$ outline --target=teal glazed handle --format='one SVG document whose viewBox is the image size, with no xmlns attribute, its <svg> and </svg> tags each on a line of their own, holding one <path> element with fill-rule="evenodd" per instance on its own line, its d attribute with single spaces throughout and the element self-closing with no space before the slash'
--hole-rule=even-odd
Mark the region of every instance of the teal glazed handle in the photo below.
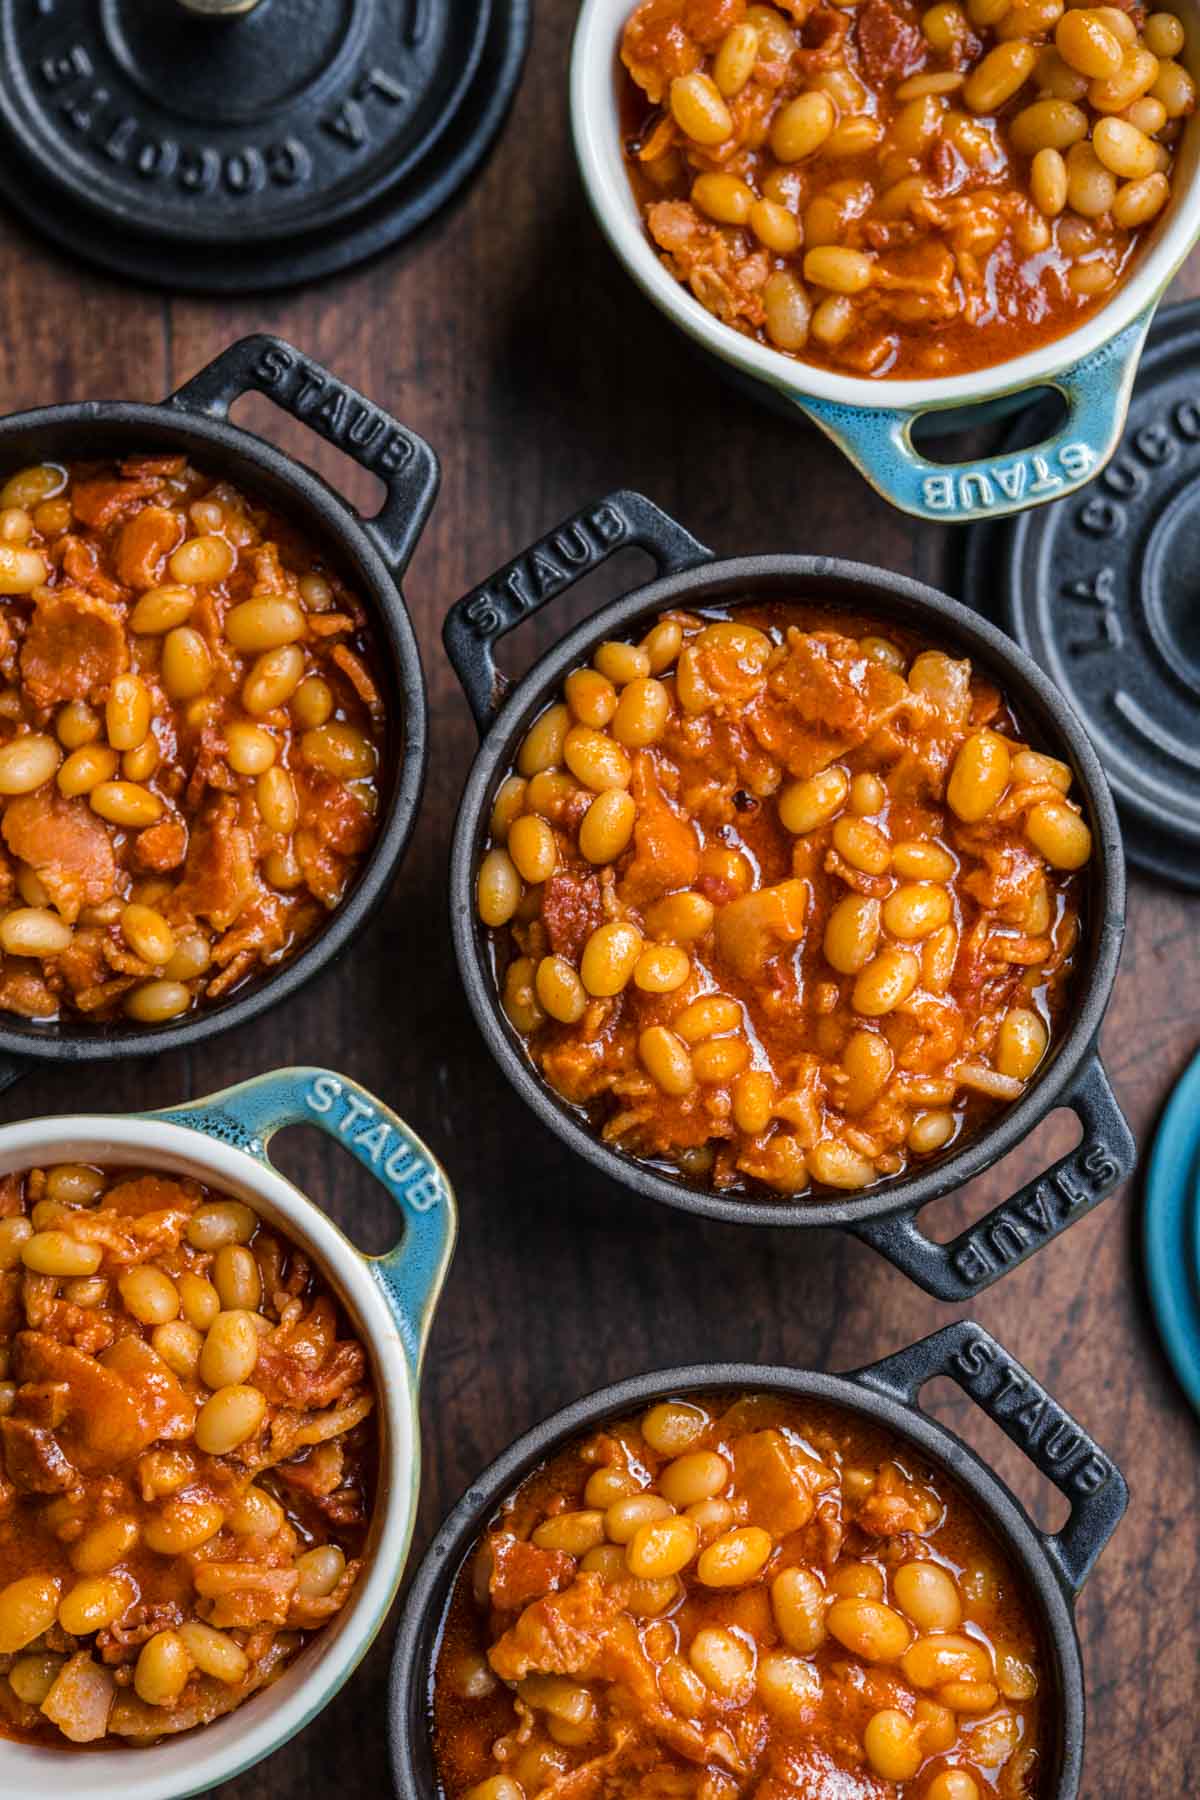
<svg viewBox="0 0 1200 1800">
<path fill-rule="evenodd" d="M 191 1103 L 141 1116 L 185 1127 L 243 1150 L 273 1170 L 267 1147 L 276 1131 L 302 1122 L 316 1126 L 348 1150 L 387 1190 L 404 1218 L 404 1235 L 393 1249 L 377 1258 L 359 1252 L 396 1322 L 415 1385 L 436 1303 L 452 1256 L 456 1234 L 456 1211 L 452 1188 L 444 1169 L 421 1139 L 389 1108 L 352 1079 L 318 1067 L 293 1067 L 273 1071 Z"/>
<path fill-rule="evenodd" d="M 1106 464 L 1120 441 L 1142 347 L 1155 311 L 1153 306 L 1103 348 L 1042 384 L 1060 392 L 1068 409 L 1061 427 L 1050 437 L 1028 449 L 961 463 L 937 463 L 922 456 L 912 443 L 912 425 L 931 408 L 897 409 L 855 407 L 803 396 L 792 397 L 886 500 L 906 512 L 930 521 L 959 523 L 1001 518 L 1039 504 L 1066 497 L 1088 483 Z"/>
</svg>

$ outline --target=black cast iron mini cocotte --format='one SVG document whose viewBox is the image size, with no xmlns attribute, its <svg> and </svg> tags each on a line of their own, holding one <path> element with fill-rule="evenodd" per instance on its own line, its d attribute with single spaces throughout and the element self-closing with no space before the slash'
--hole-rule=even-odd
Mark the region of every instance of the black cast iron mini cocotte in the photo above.
<svg viewBox="0 0 1200 1800">
<path fill-rule="evenodd" d="M 0 1013 L 0 1089 L 19 1078 L 34 1061 L 101 1061 L 177 1049 L 244 1023 L 291 994 L 348 947 L 387 892 L 414 827 L 427 761 L 428 710 L 419 651 L 399 583 L 436 497 L 440 467 L 430 446 L 349 385 L 282 339 L 258 334 L 235 343 L 162 403 L 92 402 L 53 406 L 0 418 L 0 467 L 6 474 L 33 463 L 74 461 L 140 452 L 181 452 L 212 476 L 229 480 L 297 524 L 357 589 L 368 611 L 383 665 L 376 673 L 386 697 L 388 734 L 381 759 L 381 808 L 376 838 L 346 896 L 321 929 L 277 971 L 252 980 L 222 1000 L 159 1026 L 39 1023 Z M 378 477 L 388 492 L 376 516 L 364 519 L 314 471 L 251 432 L 230 424 L 227 411 L 238 396 L 258 390 Z"/>
<path fill-rule="evenodd" d="M 603 1174 L 644 1196 L 701 1216 L 740 1224 L 846 1228 L 871 1244 L 927 1291 L 945 1300 L 967 1299 L 1016 1266 L 1114 1191 L 1136 1165 L 1136 1147 L 1098 1056 L 1097 1038 L 1117 968 L 1126 912 L 1124 861 L 1114 805 L 1101 767 L 1076 716 L 1033 662 L 996 628 L 945 595 L 906 577 L 840 559 L 782 554 L 714 560 L 710 551 L 640 494 L 619 490 L 568 520 L 452 606 L 444 627 L 446 649 L 467 695 L 483 740 L 462 796 L 450 855 L 451 932 L 468 999 L 484 1037 L 506 1076 L 539 1119 Z M 861 1193 L 768 1201 L 699 1186 L 606 1146 L 541 1077 L 503 1013 L 474 899 L 475 876 L 486 838 L 492 801 L 531 722 L 559 694 L 563 678 L 608 638 L 639 637 L 664 608 L 696 609 L 789 598 L 822 602 L 918 630 L 932 645 L 969 657 L 1009 695 L 1039 744 L 1071 766 L 1093 837 L 1078 967 L 1061 1033 L 1026 1093 L 963 1145 Z M 659 577 L 603 607 L 562 638 L 512 690 L 494 666 L 494 643 L 617 550 L 633 546 L 651 554 Z M 916 1224 L 920 1209 L 970 1180 L 1016 1146 L 1057 1105 L 1071 1108 L 1083 1126 L 1078 1146 L 949 1243 L 933 1242 Z"/>
<path fill-rule="evenodd" d="M 430 1800 L 441 1791 L 430 1735 L 430 1703 L 434 1663 L 453 1584 L 465 1559 L 502 1503 L 526 1477 L 570 1442 L 610 1420 L 628 1416 L 663 1398 L 760 1391 L 837 1406 L 894 1432 L 955 1478 L 1011 1557 L 1041 1631 L 1051 1689 L 1042 1692 L 1048 1763 L 1038 1790 L 1043 1800 L 1074 1800 L 1079 1791 L 1085 1723 L 1084 1684 L 1073 1610 L 1078 1594 L 1126 1509 L 1129 1495 L 1123 1476 L 1089 1435 L 990 1334 L 969 1320 L 961 1320 L 877 1363 L 840 1375 L 740 1364 L 709 1364 L 652 1372 L 601 1390 L 553 1415 L 516 1442 L 474 1482 L 439 1531 L 413 1582 L 402 1614 L 392 1665 L 389 1725 L 393 1774 L 399 1800 Z M 1072 1504 L 1068 1521 L 1056 1534 L 1039 1531 L 1008 1486 L 957 1435 L 919 1410 L 919 1393 L 926 1382 L 947 1375 L 990 1417 Z"/>
</svg>

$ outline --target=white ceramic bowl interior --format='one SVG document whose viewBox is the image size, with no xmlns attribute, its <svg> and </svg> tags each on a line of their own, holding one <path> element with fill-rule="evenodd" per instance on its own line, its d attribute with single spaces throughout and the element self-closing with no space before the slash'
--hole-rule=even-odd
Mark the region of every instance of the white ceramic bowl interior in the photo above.
<svg viewBox="0 0 1200 1800">
<path fill-rule="evenodd" d="M 589 201 L 612 247 L 646 295 L 692 339 L 746 375 L 765 382 L 786 396 L 812 396 L 852 406 L 916 411 L 962 405 L 1037 386 L 1093 354 L 1155 304 L 1200 235 L 1200 114 L 1189 120 L 1175 165 L 1173 198 L 1125 284 L 1079 328 L 1021 357 L 970 374 L 916 381 L 851 377 L 790 358 L 721 323 L 663 268 L 639 214 L 622 153 L 618 79 L 620 34 L 636 0 L 584 0 L 574 37 L 570 73 L 570 102 L 575 148 Z M 1200 81 L 1200 0 L 1166 0 L 1188 24 L 1188 42 L 1182 59 Z"/>
<path fill-rule="evenodd" d="M 384 1621 L 400 1579 L 409 1547 L 419 1478 L 419 1439 L 415 1422 L 415 1397 L 397 1324 L 361 1253 L 291 1182 L 247 1153 L 183 1126 L 157 1121 L 79 1115 L 22 1122 L 0 1129 L 0 1174 L 74 1159 L 110 1167 L 135 1167 L 194 1177 L 247 1202 L 311 1255 L 341 1301 L 371 1359 L 380 1437 L 379 1476 L 365 1570 L 344 1610 L 309 1643 L 281 1678 L 225 1718 L 151 1747 L 103 1750 L 34 1748 L 0 1737 L 0 1797 L 9 1800 L 124 1800 L 176 1800 L 210 1790 L 276 1749 L 315 1716 L 350 1675 Z"/>
</svg>

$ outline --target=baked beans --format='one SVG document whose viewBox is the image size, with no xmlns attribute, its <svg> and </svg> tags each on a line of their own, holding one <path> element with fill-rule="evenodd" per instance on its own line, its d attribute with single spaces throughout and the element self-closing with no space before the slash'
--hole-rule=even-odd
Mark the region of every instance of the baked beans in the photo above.
<svg viewBox="0 0 1200 1800">
<path fill-rule="evenodd" d="M 0 543 L 0 682 L 3 687 L 0 759 L 0 1009 L 32 1018 L 158 1023 L 215 1001 L 294 954 L 338 905 L 376 836 L 379 759 L 387 723 L 363 605 L 290 524 L 175 456 L 145 456 L 114 464 L 40 465 L 11 474 L 1 492 L 16 495 L 54 488 L 53 519 L 39 506 L 18 555 Z"/>
<path fill-rule="evenodd" d="M 640 1419 L 623 1419 L 559 1452 L 506 1500 L 459 1574 L 437 1651 L 433 1698 L 433 1747 L 446 1800 L 528 1800 L 560 1792 L 626 1800 L 648 1795 L 843 1796 L 848 1800 L 1033 1800 L 1042 1771 L 1040 1635 L 1020 1582 L 989 1528 L 954 1482 L 889 1433 L 837 1409 L 764 1395 L 718 1398 L 661 1402 Z M 603 1512 L 590 1506 L 611 1492 L 625 1493 Z"/>
<path fill-rule="evenodd" d="M 0 1179 L 0 1558 L 0 1733 L 33 1744 L 155 1741 L 227 1714 L 279 1675 L 306 1641 L 346 1604 L 360 1572 L 375 1477 L 374 1399 L 363 1348 L 348 1332 L 337 1302 L 305 1256 L 243 1203 L 163 1175 L 62 1165 Z"/>
<path fill-rule="evenodd" d="M 1171 195 L 1175 152 L 1196 91 L 1182 61 L 1185 27 L 1172 12 L 1065 5 L 1063 0 L 871 0 L 836 6 L 821 0 L 787 0 L 780 8 L 738 0 L 643 0 L 626 24 L 622 42 L 625 155 L 646 227 L 666 269 L 722 322 L 778 350 L 858 376 L 949 376 L 997 364 L 1075 328 L 1125 277 Z"/>
<path fill-rule="evenodd" d="M 793 1196 L 813 1186 L 861 1190 L 963 1140 L 1022 1093 L 1047 1056 L 1070 987 L 1091 838 L 1065 763 L 1029 746 L 1005 697 L 967 662 L 880 623 L 784 603 L 662 619 L 640 649 L 669 625 L 677 643 L 674 663 L 626 682 L 608 724 L 583 726 L 558 702 L 534 721 L 517 753 L 518 769 L 539 761 L 537 776 L 503 780 L 478 875 L 478 915 L 489 929 L 500 1001 L 542 1076 L 611 1146 L 721 1189 Z M 655 686 L 654 730 L 629 746 L 614 737 L 625 699 L 637 681 Z M 585 692 L 576 672 L 564 691 Z"/>
</svg>

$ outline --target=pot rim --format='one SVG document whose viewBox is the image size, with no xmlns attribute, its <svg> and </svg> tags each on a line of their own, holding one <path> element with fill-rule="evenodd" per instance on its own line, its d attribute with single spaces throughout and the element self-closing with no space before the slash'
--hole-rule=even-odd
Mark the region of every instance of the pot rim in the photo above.
<svg viewBox="0 0 1200 1800">
<path fill-rule="evenodd" d="M 1115 806 L 1098 758 L 1080 721 L 1048 678 L 1012 640 L 965 605 L 912 578 L 844 559 L 781 553 L 712 560 L 634 588 L 592 613 L 537 660 L 512 689 L 483 738 L 467 779 L 456 818 L 450 858 L 451 932 L 461 977 L 476 1021 L 502 1072 L 544 1125 L 595 1167 L 638 1194 L 697 1215 L 726 1222 L 781 1227 L 854 1225 L 923 1206 L 983 1171 L 1018 1144 L 1058 1103 L 1094 1046 L 1116 975 L 1124 929 L 1126 875 Z M 699 606 L 727 603 L 729 590 L 749 592 L 748 604 L 761 600 L 763 589 L 799 581 L 819 586 L 837 612 L 836 590 L 867 586 L 885 603 L 890 600 L 955 637 L 1002 673 L 1004 688 L 1022 713 L 1034 708 L 1045 722 L 1044 736 L 1065 746 L 1093 824 L 1093 871 L 1089 885 L 1090 941 L 1087 963 L 1075 975 L 1078 1006 L 1049 1063 L 1021 1098 L 961 1146 L 915 1175 L 887 1179 L 855 1196 L 816 1201 L 731 1197 L 668 1175 L 602 1143 L 533 1068 L 502 1014 L 473 905 L 474 871 L 497 776 L 507 769 L 517 736 L 560 684 L 563 675 L 604 638 L 626 632 L 634 620 L 672 605 Z M 846 610 L 871 614 L 871 600 L 846 598 Z"/>
<path fill-rule="evenodd" d="M 153 1746 L 112 1749 L 86 1760 L 89 1792 L 96 1800 L 183 1800 L 229 1780 L 276 1750 L 316 1716 L 350 1677 L 382 1627 L 400 1584 L 412 1537 L 420 1475 L 420 1444 L 416 1393 L 399 1330 L 371 1268 L 372 1262 L 306 1194 L 271 1164 L 197 1129 L 150 1116 L 87 1114 L 37 1117 L 0 1127 L 0 1173 L 35 1166 L 57 1152 L 59 1161 L 86 1158 L 107 1167 L 136 1166 L 196 1176 L 251 1203 L 309 1251 L 343 1304 L 371 1359 L 380 1429 L 379 1469 L 364 1574 L 342 1613 L 315 1637 L 280 1678 L 224 1718 Z M 74 1800 L 82 1771 L 78 1750 L 31 1747 L 0 1736 L 0 1786 L 6 1794 L 39 1794 L 47 1800 Z"/>
<path fill-rule="evenodd" d="M 721 324 L 663 268 L 646 235 L 623 164 L 615 75 L 621 29 L 632 8 L 631 0 L 584 0 L 575 29 L 570 57 L 569 100 L 575 154 L 591 209 L 613 252 L 644 294 L 696 343 L 746 375 L 798 402 L 810 397 L 870 410 L 922 413 L 984 401 L 1047 385 L 1096 353 L 1158 302 L 1200 235 L 1200 204 L 1189 204 L 1184 190 L 1173 196 L 1166 213 L 1132 271 L 1106 304 L 1073 330 L 1032 351 L 964 375 L 903 380 L 854 378 L 786 355 Z M 1190 120 L 1180 154 L 1187 164 L 1181 188 L 1193 191 L 1200 182 L 1200 122 Z M 1191 63 L 1200 55 L 1200 44 L 1192 38 Z"/>
<path fill-rule="evenodd" d="M 372 846 L 347 895 L 306 945 L 277 969 L 255 979 L 246 991 L 177 1021 L 146 1027 L 18 1026 L 0 1014 L 0 1055 L 35 1061 L 95 1062 L 163 1052 L 191 1045 L 248 1022 L 291 995 L 347 950 L 382 902 L 401 863 L 415 827 L 428 764 L 428 702 L 417 639 L 400 586 L 401 573 L 392 571 L 366 520 L 331 485 L 304 462 L 250 430 L 166 399 L 160 402 L 84 401 L 32 409 L 0 417 L 0 458 L 31 432 L 83 429 L 94 438 L 135 434 L 150 447 L 165 440 L 199 451 L 200 460 L 239 458 L 286 491 L 296 520 L 343 565 L 358 573 L 378 641 L 390 654 L 399 718 L 395 721 L 397 750 L 391 794 Z"/>
<path fill-rule="evenodd" d="M 863 1380 L 869 1369 L 837 1374 L 744 1362 L 711 1362 L 649 1371 L 602 1387 L 554 1412 L 517 1438 L 476 1478 L 443 1522 L 420 1564 L 404 1601 L 393 1653 L 389 1692 L 389 1728 L 393 1774 L 400 1800 L 430 1800 L 414 1769 L 415 1720 L 419 1709 L 427 1718 L 432 1679 L 431 1661 L 454 1582 L 473 1543 L 500 1502 L 514 1491 L 525 1477 L 567 1443 L 601 1423 L 661 1398 L 722 1390 L 769 1390 L 833 1404 L 882 1424 L 946 1469 L 964 1490 L 1015 1564 L 1038 1611 L 1057 1679 L 1059 1768 L 1053 1800 L 1072 1800 L 1078 1791 L 1085 1713 L 1083 1669 L 1073 1610 L 1036 1526 L 1010 1488 L 970 1445 L 915 1404 L 911 1408 Z"/>
</svg>

